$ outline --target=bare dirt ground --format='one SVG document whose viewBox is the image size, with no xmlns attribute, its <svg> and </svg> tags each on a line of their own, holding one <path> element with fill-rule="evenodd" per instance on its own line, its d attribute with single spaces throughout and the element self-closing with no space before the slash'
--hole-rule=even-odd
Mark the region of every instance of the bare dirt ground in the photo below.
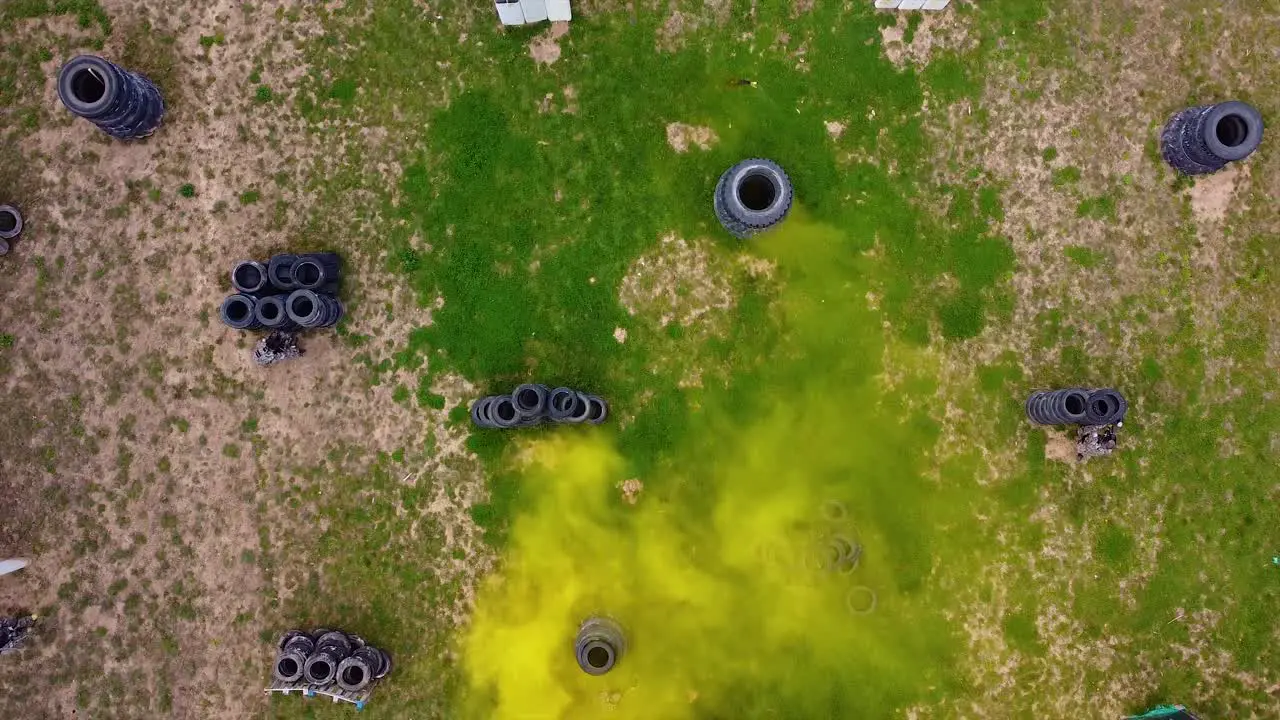
<svg viewBox="0 0 1280 720">
<path fill-rule="evenodd" d="M 391 399 L 395 381 L 372 386 L 354 361 L 356 350 L 329 331 L 305 336 L 305 358 L 264 370 L 252 365 L 249 336 L 229 331 L 217 319 L 217 300 L 229 290 L 228 271 L 236 260 L 291 248 L 325 248 L 325 240 L 305 234 L 313 197 L 299 181 L 315 169 L 321 146 L 278 105 L 307 68 L 299 48 L 320 29 L 305 7 L 269 2 L 250 6 L 228 0 L 199 3 L 105 1 L 110 17 L 128 19 L 100 50 L 162 80 L 169 109 L 163 128 L 146 142 L 110 143 L 92 126 L 61 111 L 52 82 L 59 64 L 85 43 L 71 16 L 25 21 L 11 41 L 61 35 L 68 47 L 45 62 L 39 129 L 21 142 L 22 205 L 29 227 L 3 264 L 0 300 L 13 345 L 6 350 L 0 484 L 7 502 L 0 515 L 0 555 L 30 557 L 31 568 L 0 583 L 0 606 L 42 610 L 41 640 L 18 667 L 0 666 L 0 686 L 10 708 L 32 717 L 141 717 L 240 717 L 263 710 L 262 659 L 243 649 L 259 647 L 259 630 L 280 626 L 271 616 L 313 575 L 315 559 L 297 552 L 324 528 L 289 511 L 280 498 L 315 483 L 297 476 L 308 468 L 332 466 L 331 453 L 345 445 L 388 454 L 432 438 L 437 452 L 427 465 L 409 468 L 404 482 L 430 488 L 434 498 L 421 511 L 423 532 L 443 538 L 439 575 L 468 589 L 486 566 L 477 529 L 465 510 L 483 493 L 483 482 L 457 431 L 443 422 L 467 386 L 453 381 L 433 389 L 448 399 L 444 410 L 411 407 Z M 348 329 L 394 346 L 414 327 L 430 324 L 430 311 L 376 283 L 384 259 L 350 254 L 347 270 L 365 307 L 395 306 L 397 314 L 361 312 Z M 191 199 L 177 193 L 188 182 L 196 189 Z M 254 92 L 257 85 L 274 90 L 269 100 Z M 458 616 L 463 608 L 440 607 L 443 616 Z"/>
</svg>

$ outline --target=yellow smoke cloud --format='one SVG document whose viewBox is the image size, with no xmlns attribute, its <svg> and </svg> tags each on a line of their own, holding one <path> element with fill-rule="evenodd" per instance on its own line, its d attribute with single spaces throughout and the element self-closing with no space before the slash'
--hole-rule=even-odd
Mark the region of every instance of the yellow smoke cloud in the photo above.
<svg viewBox="0 0 1280 720">
<path fill-rule="evenodd" d="M 934 680 L 925 658 L 940 654 L 935 622 L 914 590 L 931 565 L 924 541 L 903 541 L 920 535 L 928 490 L 921 479 L 915 453 L 922 431 L 902 418 L 875 381 L 884 347 L 880 318 L 868 305 L 862 264 L 836 231 L 806 221 L 801 215 L 762 240 L 761 251 L 777 262 L 786 282 L 780 300 L 788 340 L 774 360 L 780 368 L 761 389 L 765 410 L 747 419 L 709 404 L 706 426 L 716 432 L 689 452 L 680 477 L 645 478 L 646 490 L 635 507 L 621 503 L 618 487 L 628 476 L 628 466 L 604 432 L 561 433 L 533 443 L 521 493 L 531 502 L 513 521 L 504 569 L 483 586 L 463 649 L 471 718 L 516 719 L 850 718 L 878 717 L 927 691 Z M 629 645 L 618 666 L 604 676 L 588 676 L 576 666 L 572 646 L 578 625 L 591 615 L 609 616 L 623 625 Z M 863 551 L 851 573 L 825 570 L 825 552 L 833 535 L 855 539 Z M 690 504 L 676 489 L 691 481 L 705 485 L 706 504 Z M 912 582 L 902 582 L 903 569 L 916 563 Z M 874 592 L 876 607 L 869 615 L 850 611 L 867 609 Z"/>
</svg>

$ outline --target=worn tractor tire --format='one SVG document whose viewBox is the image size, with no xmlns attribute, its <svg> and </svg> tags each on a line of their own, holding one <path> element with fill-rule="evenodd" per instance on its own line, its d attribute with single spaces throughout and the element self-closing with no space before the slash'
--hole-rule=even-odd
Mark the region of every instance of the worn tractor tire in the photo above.
<svg viewBox="0 0 1280 720">
<path fill-rule="evenodd" d="M 1257 150 L 1263 137 L 1264 123 L 1260 112 L 1252 106 L 1239 101 L 1229 101 L 1220 104 L 1192 107 L 1175 114 L 1166 124 L 1161 133 L 1161 154 L 1165 161 L 1176 170 L 1187 175 L 1209 174 L 1222 169 L 1228 163 L 1244 159 Z"/>
<path fill-rule="evenodd" d="M 577 393 L 569 387 L 558 387 L 551 391 L 548 398 L 548 417 L 557 422 L 564 422 L 572 414 L 576 400 Z"/>
<path fill-rule="evenodd" d="M 369 686 L 375 678 L 375 674 L 382 662 L 381 657 L 376 649 L 366 646 L 358 649 L 339 663 L 336 675 L 336 682 L 341 689 L 348 692 L 358 692 Z"/>
<path fill-rule="evenodd" d="M 540 418 L 547 414 L 549 390 L 544 384 L 526 383 L 516 387 L 511 396 L 517 410 L 522 416 Z"/>
<path fill-rule="evenodd" d="M 608 672 L 620 661 L 626 650 L 626 641 L 621 626 L 611 619 L 600 617 L 588 618 L 581 626 L 575 640 L 575 657 L 580 668 L 589 675 L 602 675 Z"/>
<path fill-rule="evenodd" d="M 8 240 L 16 238 L 22 231 L 23 227 L 23 219 L 17 208 L 11 205 L 0 205 L 0 240 Z"/>
<path fill-rule="evenodd" d="M 133 139 L 149 136 L 160 125 L 165 109 L 162 95 L 154 83 L 140 74 L 126 70 L 98 56 L 82 55 L 73 58 L 61 67 L 57 80 L 57 90 L 60 100 L 70 112 L 93 123 L 102 131 L 119 139 Z"/>
<path fill-rule="evenodd" d="M 306 289 L 298 289 L 290 293 L 285 300 L 285 304 L 289 319 L 302 328 L 325 328 L 335 326 L 344 314 L 341 303 L 334 297 Z"/>
<path fill-rule="evenodd" d="M 1086 412 L 1085 423 L 1089 425 L 1110 425 L 1122 422 L 1127 414 L 1128 406 L 1127 401 L 1119 391 L 1109 388 L 1092 391 L 1089 396 Z"/>
<path fill-rule="evenodd" d="M 292 267 L 292 278 L 297 288 L 307 289 L 328 294 L 336 294 L 339 288 L 340 270 L 341 261 L 339 256 L 334 253 L 316 253 L 299 256 Z"/>
<path fill-rule="evenodd" d="M 603 424 L 608 417 L 609 413 L 609 406 L 600 396 L 586 394 L 589 408 L 586 422 L 596 425 Z"/>
<path fill-rule="evenodd" d="M 267 268 L 260 263 L 250 260 L 245 260 L 237 263 L 231 271 L 231 283 L 236 292 L 251 295 L 258 297 L 271 291 L 268 281 Z"/>
<path fill-rule="evenodd" d="M 299 257 L 291 254 L 279 254 L 271 257 L 268 263 L 268 280 L 277 290 L 288 291 L 299 289 L 294 279 L 293 268 Z"/>
<path fill-rule="evenodd" d="M 510 396 L 495 396 L 488 409 L 488 414 L 495 426 L 504 429 L 515 427 L 521 422 L 522 418 Z"/>
<path fill-rule="evenodd" d="M 1088 391 L 1077 387 L 1052 391 L 1038 391 L 1031 394 L 1026 403 L 1026 413 L 1029 419 L 1038 424 L 1049 425 L 1081 424 L 1085 422 L 1089 396 Z"/>
<path fill-rule="evenodd" d="M 754 158 L 739 162 L 728 170 L 717 185 L 714 201 L 717 217 L 728 231 L 737 237 L 745 239 L 779 224 L 790 211 L 793 201 L 794 191 L 789 178 L 779 165 L 767 159 Z"/>
<path fill-rule="evenodd" d="M 299 329 L 298 325 L 289 317 L 285 303 L 287 296 L 281 295 L 268 295 L 258 298 L 255 312 L 259 323 L 266 329 L 290 332 Z"/>
<path fill-rule="evenodd" d="M 256 316 L 257 299 L 251 296 L 243 294 L 234 294 L 225 298 L 220 308 L 220 317 L 223 323 L 229 327 L 240 330 L 257 330 L 263 327 Z"/>
</svg>

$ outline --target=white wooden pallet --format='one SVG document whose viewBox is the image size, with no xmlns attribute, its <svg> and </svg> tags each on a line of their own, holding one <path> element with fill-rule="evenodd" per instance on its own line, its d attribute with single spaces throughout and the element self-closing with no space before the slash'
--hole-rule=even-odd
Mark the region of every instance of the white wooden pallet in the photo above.
<svg viewBox="0 0 1280 720">
<path fill-rule="evenodd" d="M 915 10 L 941 10 L 946 8 L 951 0 L 875 0 L 875 8 L 880 9 Z"/>
<path fill-rule="evenodd" d="M 269 694 L 278 693 L 286 695 L 297 693 L 305 697 L 325 696 L 331 698 L 332 702 L 347 702 L 356 706 L 357 711 L 363 710 L 368 701 L 377 682 L 375 681 L 361 691 L 352 693 L 344 690 L 335 683 L 321 686 L 300 681 L 293 683 L 274 683 L 263 691 Z"/>
</svg>

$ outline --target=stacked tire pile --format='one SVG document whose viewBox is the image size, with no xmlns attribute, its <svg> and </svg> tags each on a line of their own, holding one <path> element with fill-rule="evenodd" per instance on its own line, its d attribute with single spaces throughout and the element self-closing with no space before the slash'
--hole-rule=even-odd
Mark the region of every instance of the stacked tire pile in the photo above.
<svg viewBox="0 0 1280 720">
<path fill-rule="evenodd" d="M 390 672 L 392 665 L 391 657 L 385 650 L 369 645 L 359 636 L 334 630 L 319 629 L 309 632 L 294 630 L 285 633 L 279 641 L 273 671 L 273 680 L 280 685 L 307 685 L 315 689 L 335 687 L 347 693 L 358 693 L 369 689 Z"/>
<path fill-rule="evenodd" d="M 1127 401 L 1119 391 L 1111 388 L 1098 389 L 1069 388 L 1057 390 L 1033 392 L 1026 402 L 1026 413 L 1029 419 L 1040 425 L 1070 425 L 1093 426 L 1122 425 L 1128 409 Z"/>
<path fill-rule="evenodd" d="M 231 273 L 232 284 L 236 292 L 225 299 L 220 307 L 220 316 L 224 324 L 235 329 L 290 332 L 331 327 L 339 321 L 345 311 L 337 296 L 340 279 L 340 257 L 333 252 L 300 255 L 284 254 L 274 256 L 265 264 L 250 259 L 236 264 Z"/>
<path fill-rule="evenodd" d="M 58 76 L 57 89 L 60 100 L 70 112 L 91 122 L 106 134 L 119 139 L 136 139 L 151 135 L 160 124 L 165 111 L 164 101 L 157 86 L 141 74 L 127 70 L 98 56 L 82 55 L 73 58 L 62 66 Z"/>
<path fill-rule="evenodd" d="M 565 387 L 550 389 L 546 385 L 530 383 L 520 385 L 509 395 L 486 396 L 475 401 L 470 408 L 471 421 L 478 427 L 492 429 L 502 429 L 535 426 L 547 421 L 564 424 L 602 424 L 608 416 L 609 409 L 607 404 L 602 398 Z"/>
<path fill-rule="evenodd" d="M 1193 107 L 1175 114 L 1164 127 L 1161 134 L 1161 152 L 1165 162 L 1184 175 L 1198 175 L 1218 172 L 1230 162 L 1245 159 L 1259 147 L 1263 132 L 1263 120 L 1258 110 L 1243 102 L 1232 101 L 1211 105 Z"/>
<path fill-rule="evenodd" d="M 718 181 L 713 198 L 713 205 L 717 218 L 725 229 L 739 239 L 747 239 L 782 222 L 790 211 L 794 193 L 791 182 L 780 166 L 771 160 L 754 158 L 741 161 L 725 171 Z"/>
</svg>

